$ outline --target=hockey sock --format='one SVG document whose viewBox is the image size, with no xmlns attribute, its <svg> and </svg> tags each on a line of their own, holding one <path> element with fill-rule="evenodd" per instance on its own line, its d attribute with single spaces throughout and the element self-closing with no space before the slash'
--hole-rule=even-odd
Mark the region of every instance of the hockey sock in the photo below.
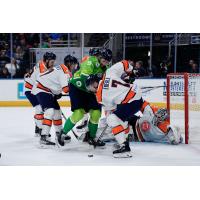
<svg viewBox="0 0 200 200">
<path fill-rule="evenodd" d="M 94 124 L 91 122 L 89 122 L 88 126 L 90 137 L 95 138 L 96 137 L 97 127 L 98 129 L 98 124 Z"/>
<path fill-rule="evenodd" d="M 92 109 L 89 111 L 90 115 L 90 120 L 88 126 L 90 137 L 94 138 L 96 137 L 96 133 L 98 128 L 98 123 L 101 116 L 101 111 L 99 110 L 95 110 Z"/>
<path fill-rule="evenodd" d="M 72 122 L 70 118 L 70 116 L 66 121 L 64 125 L 64 128 L 63 129 L 65 134 L 67 134 L 71 129 L 72 131 L 72 129 L 75 125 L 76 124 Z"/>
<path fill-rule="evenodd" d="M 64 128 L 64 130 L 63 128 L 65 134 L 67 134 L 71 129 L 72 131 L 72 129 L 78 121 L 80 121 L 84 116 L 85 111 L 82 109 L 78 109 L 74 111 L 71 117 L 68 118 L 65 123 Z"/>
</svg>

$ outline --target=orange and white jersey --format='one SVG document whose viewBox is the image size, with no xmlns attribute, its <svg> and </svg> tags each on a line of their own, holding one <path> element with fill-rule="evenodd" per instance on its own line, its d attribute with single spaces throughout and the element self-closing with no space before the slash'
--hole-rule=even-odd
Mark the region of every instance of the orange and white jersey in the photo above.
<svg viewBox="0 0 200 200">
<path fill-rule="evenodd" d="M 116 64 L 112 66 L 108 69 L 107 70 L 102 80 L 100 81 L 98 89 L 96 94 L 98 103 L 102 104 L 105 108 L 106 111 L 112 110 L 116 109 L 117 105 L 122 104 L 124 104 L 132 102 L 132 101 L 141 99 L 142 95 L 140 88 L 135 84 L 136 83 L 132 84 L 127 83 L 121 79 L 122 76 L 125 72 L 128 73 L 132 71 L 132 67 L 133 66 L 129 65 L 128 61 L 124 60 L 124 61 L 116 63 Z"/>
<path fill-rule="evenodd" d="M 151 105 L 147 102 L 145 100 L 142 108 L 141 111 L 143 114 L 143 116 L 139 119 L 137 121 L 135 126 L 135 130 L 139 141 L 144 142 L 161 142 L 165 143 L 168 142 L 168 138 L 164 136 L 166 136 L 167 135 L 170 124 L 168 120 L 164 120 L 164 121 L 157 124 L 154 123 L 154 119 L 155 113 L 158 109 L 158 108 Z"/>
<path fill-rule="evenodd" d="M 39 61 L 30 72 L 26 74 L 24 78 L 25 84 L 25 92 L 28 91 L 32 91 L 36 82 L 37 76 L 42 73 L 44 73 L 47 69 L 43 61 Z"/>
<path fill-rule="evenodd" d="M 56 95 L 57 95 L 63 92 L 66 93 L 68 92 L 68 85 L 70 77 L 69 71 L 67 67 L 63 65 L 59 65 L 59 66 L 54 67 L 41 74 L 37 77 L 36 83 L 36 87 L 35 94 L 37 94 L 41 92 L 50 93 Z"/>
</svg>

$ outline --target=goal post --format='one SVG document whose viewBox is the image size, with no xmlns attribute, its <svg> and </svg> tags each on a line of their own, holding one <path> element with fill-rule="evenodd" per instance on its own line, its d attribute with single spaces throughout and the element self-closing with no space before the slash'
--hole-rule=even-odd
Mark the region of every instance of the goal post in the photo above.
<svg viewBox="0 0 200 200">
<path fill-rule="evenodd" d="M 169 119 L 172 124 L 176 121 L 178 122 L 176 125 L 181 127 L 183 133 L 185 137 L 185 143 L 188 144 L 192 135 L 194 135 L 195 141 L 199 140 L 200 142 L 200 74 L 182 73 L 171 73 L 167 75 L 167 108 L 169 115 Z"/>
</svg>

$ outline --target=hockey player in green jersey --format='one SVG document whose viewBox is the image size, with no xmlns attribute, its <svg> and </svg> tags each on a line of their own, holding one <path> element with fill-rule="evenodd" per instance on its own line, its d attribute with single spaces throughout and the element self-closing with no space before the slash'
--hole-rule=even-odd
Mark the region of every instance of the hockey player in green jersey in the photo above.
<svg viewBox="0 0 200 200">
<path fill-rule="evenodd" d="M 71 109 L 73 113 L 66 121 L 63 129 L 61 133 L 57 135 L 56 139 L 59 146 L 64 146 L 65 142 L 66 134 L 71 131 L 74 126 L 83 118 L 85 113 L 89 113 L 90 119 L 88 125 L 89 132 L 89 136 L 88 140 L 89 144 L 94 144 L 99 120 L 101 116 L 101 106 L 97 103 L 96 97 L 94 93 L 93 88 L 87 86 L 87 81 L 92 77 L 99 77 L 99 75 L 103 75 L 106 70 L 108 65 L 112 58 L 112 54 L 111 50 L 107 49 L 101 49 L 98 55 L 94 56 L 89 56 L 88 59 L 81 63 L 80 68 L 73 76 L 70 81 L 69 88 L 69 93 L 71 104 Z M 100 142 L 94 145 L 102 146 L 106 144 Z"/>
</svg>

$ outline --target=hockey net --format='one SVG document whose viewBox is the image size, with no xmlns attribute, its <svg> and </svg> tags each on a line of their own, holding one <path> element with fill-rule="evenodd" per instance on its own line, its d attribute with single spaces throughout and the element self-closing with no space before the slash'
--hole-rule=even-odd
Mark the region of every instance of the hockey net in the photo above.
<svg viewBox="0 0 200 200">
<path fill-rule="evenodd" d="M 167 107 L 169 114 L 170 118 L 170 123 L 177 126 L 181 128 L 181 132 L 182 132 L 185 139 L 185 144 L 192 143 L 200 143 L 200 74 L 180 73 L 172 73 L 167 75 Z"/>
</svg>

